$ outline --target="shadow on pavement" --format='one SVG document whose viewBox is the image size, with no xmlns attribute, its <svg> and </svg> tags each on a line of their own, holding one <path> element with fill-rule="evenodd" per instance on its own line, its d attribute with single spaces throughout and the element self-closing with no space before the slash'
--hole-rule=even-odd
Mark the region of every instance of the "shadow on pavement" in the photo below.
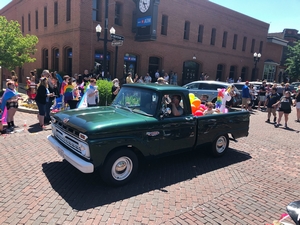
<svg viewBox="0 0 300 225">
<path fill-rule="evenodd" d="M 154 190 L 166 191 L 164 188 L 170 185 L 187 180 L 189 180 L 206 173 L 251 159 L 251 156 L 247 153 L 231 149 L 228 149 L 228 152 L 222 157 L 214 159 L 208 151 L 193 151 L 146 162 L 141 166 L 137 175 L 131 182 L 124 186 L 120 187 L 114 187 L 108 186 L 102 181 L 98 172 L 90 174 L 83 174 L 66 161 L 45 163 L 42 165 L 43 171 L 53 188 L 72 208 L 80 211 L 100 206 L 135 196 Z"/>
<path fill-rule="evenodd" d="M 40 126 L 39 123 L 35 123 L 37 124 L 33 124 L 27 127 L 29 128 L 27 129 L 29 133 L 33 133 L 42 132 L 43 130 Z M 47 127 L 46 125 L 46 129 L 43 129 L 46 130 L 51 130 L 51 127 L 49 126 Z"/>
</svg>

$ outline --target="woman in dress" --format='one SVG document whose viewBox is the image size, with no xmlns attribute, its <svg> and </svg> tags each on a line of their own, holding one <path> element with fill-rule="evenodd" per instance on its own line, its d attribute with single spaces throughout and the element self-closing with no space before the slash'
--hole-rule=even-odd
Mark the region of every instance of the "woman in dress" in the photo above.
<svg viewBox="0 0 300 225">
<path fill-rule="evenodd" d="M 38 107 L 39 112 L 38 114 L 38 118 L 40 126 L 43 129 L 45 129 L 44 121 L 46 113 L 46 103 L 50 101 L 50 97 L 54 97 L 54 93 L 50 93 L 50 92 L 48 88 L 48 81 L 46 77 L 40 79 L 40 82 L 38 86 L 37 93 L 35 100 Z"/>
<path fill-rule="evenodd" d="M 283 115 L 284 115 L 285 123 L 285 128 L 288 128 L 287 124 L 288 120 L 288 116 L 291 112 L 291 108 L 292 102 L 291 95 L 289 91 L 286 91 L 279 101 L 277 103 L 273 104 L 273 107 L 277 107 L 279 106 L 278 112 L 279 114 L 278 123 L 274 125 L 276 126 L 274 127 L 278 127 L 280 126 L 280 122 Z"/>
</svg>

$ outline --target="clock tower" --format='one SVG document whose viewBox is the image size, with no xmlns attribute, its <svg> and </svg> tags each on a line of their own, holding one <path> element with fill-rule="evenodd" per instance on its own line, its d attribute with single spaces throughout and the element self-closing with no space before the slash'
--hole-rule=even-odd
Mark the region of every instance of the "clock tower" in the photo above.
<svg viewBox="0 0 300 225">
<path fill-rule="evenodd" d="M 135 23 L 136 29 L 136 33 L 135 40 L 138 41 L 152 41 L 156 40 L 157 34 L 157 24 L 158 10 L 158 6 L 160 2 L 160 0 L 133 0 L 136 4 L 136 15 L 134 23 Z"/>
</svg>

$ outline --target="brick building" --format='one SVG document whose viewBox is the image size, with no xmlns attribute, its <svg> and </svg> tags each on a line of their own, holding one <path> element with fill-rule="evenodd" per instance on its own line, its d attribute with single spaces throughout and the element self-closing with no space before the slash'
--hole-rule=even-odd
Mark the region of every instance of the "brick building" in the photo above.
<svg viewBox="0 0 300 225">
<path fill-rule="evenodd" d="M 113 26 L 118 34 L 125 37 L 123 46 L 118 47 L 118 56 L 115 48 L 108 42 L 107 69 L 113 76 L 117 56 L 117 64 L 116 77 L 123 79 L 128 70 L 143 76 L 149 71 L 152 77 L 157 70 L 168 72 L 173 71 L 178 73 L 178 85 L 199 79 L 201 72 L 207 73 L 210 79 L 225 80 L 228 76 L 237 79 L 240 75 L 243 80 L 263 79 L 264 63 L 268 58 L 276 62 L 278 59 L 272 59 L 272 54 L 267 53 L 267 48 L 270 44 L 267 39 L 269 24 L 252 18 L 205 0 L 191 0 L 187 1 L 179 0 L 150 0 L 148 4 L 157 6 L 156 14 L 151 15 L 152 22 L 156 26 L 151 31 L 154 36 L 153 41 L 139 41 L 137 37 L 140 28 L 138 24 L 141 18 L 137 17 L 143 12 L 139 12 L 139 0 L 117 0 L 108 2 L 108 30 Z M 36 62 L 24 65 L 19 71 L 23 80 L 33 68 L 39 68 L 63 71 L 69 74 L 82 73 L 84 69 L 94 69 L 96 65 L 103 65 L 103 41 L 97 41 L 95 27 L 99 24 L 104 28 L 105 14 L 105 0 L 14 0 L 0 11 L 0 15 L 5 16 L 9 20 L 19 20 L 23 34 L 33 34 L 38 36 L 39 40 L 35 56 Z M 258 52 L 262 54 L 261 61 L 256 65 L 258 70 L 254 71 L 253 52 Z"/>
<path fill-rule="evenodd" d="M 277 70 L 278 74 L 277 73 L 278 80 L 279 82 L 283 82 L 289 80 L 289 76 L 285 71 L 286 67 L 285 64 L 287 57 L 288 50 L 288 46 L 294 46 L 296 42 L 300 40 L 300 33 L 298 33 L 298 30 L 294 29 L 285 29 L 281 32 L 271 33 L 268 34 L 268 39 L 271 38 L 279 40 L 284 40 L 285 44 L 286 43 L 283 47 L 280 55 L 279 62 L 277 66 Z"/>
</svg>

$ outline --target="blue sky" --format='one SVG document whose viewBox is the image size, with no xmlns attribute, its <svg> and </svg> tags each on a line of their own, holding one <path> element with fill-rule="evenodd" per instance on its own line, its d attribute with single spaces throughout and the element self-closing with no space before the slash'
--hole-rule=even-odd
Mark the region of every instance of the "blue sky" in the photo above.
<svg viewBox="0 0 300 225">
<path fill-rule="evenodd" d="M 297 29 L 300 33 L 300 12 L 299 14 L 300 6 L 300 0 L 250 0 L 252 1 L 246 0 L 209 0 L 212 2 L 225 7 L 257 19 L 265 22 L 270 24 L 269 31 L 270 33 L 277 32 L 282 32 L 284 28 L 288 28 Z"/>
<path fill-rule="evenodd" d="M 270 24 L 269 32 L 282 32 L 284 28 L 290 28 L 297 29 L 300 33 L 300 15 L 299 11 L 300 7 L 300 0 L 250 0 L 210 0 L 210 1 L 241 13 L 252 17 Z M 0 9 L 10 2 L 12 0 L 0 0 Z"/>
</svg>

